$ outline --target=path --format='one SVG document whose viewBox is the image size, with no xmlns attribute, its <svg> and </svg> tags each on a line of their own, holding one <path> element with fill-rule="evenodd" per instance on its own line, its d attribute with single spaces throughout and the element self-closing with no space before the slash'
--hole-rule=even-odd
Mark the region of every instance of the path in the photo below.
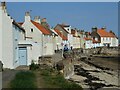
<svg viewBox="0 0 120 90">
<path fill-rule="evenodd" d="M 54 62 L 58 62 L 62 60 L 62 56 L 61 52 L 57 52 L 59 53 L 55 53 L 52 57 L 52 59 Z"/>
<path fill-rule="evenodd" d="M 8 86 L 11 80 L 13 80 L 15 76 L 18 71 L 16 70 L 5 70 L 7 71 L 3 71 L 2 74 L 2 88 L 8 88 L 10 86 Z"/>
</svg>

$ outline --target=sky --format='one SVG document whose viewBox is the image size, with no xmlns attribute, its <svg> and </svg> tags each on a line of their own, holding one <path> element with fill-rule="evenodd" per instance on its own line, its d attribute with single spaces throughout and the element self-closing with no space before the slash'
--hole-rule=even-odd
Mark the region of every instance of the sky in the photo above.
<svg viewBox="0 0 120 90">
<path fill-rule="evenodd" d="M 7 4 L 7 8 L 8 12 L 13 18 L 14 19 L 18 22 L 23 22 L 24 20 L 24 16 L 26 11 L 30 11 L 30 13 L 33 20 L 34 16 L 39 16 L 42 18 L 47 18 L 47 22 L 49 23 L 51 27 L 54 27 L 56 24 L 61 23 L 69 24 L 74 28 L 83 29 L 86 31 L 91 31 L 91 28 L 95 26 L 96 26 L 99 28 L 106 26 L 107 30 L 108 31 L 112 30 L 113 31 L 118 35 L 118 3 L 116 2 L 8 2 Z"/>
</svg>

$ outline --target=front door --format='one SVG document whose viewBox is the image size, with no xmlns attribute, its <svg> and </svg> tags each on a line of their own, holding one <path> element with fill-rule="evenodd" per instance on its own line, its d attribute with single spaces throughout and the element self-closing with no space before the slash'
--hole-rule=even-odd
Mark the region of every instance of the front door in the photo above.
<svg viewBox="0 0 120 90">
<path fill-rule="evenodd" d="M 26 48 L 21 47 L 23 48 L 19 48 L 19 64 L 22 65 L 27 65 L 27 48 L 25 47 Z"/>
</svg>

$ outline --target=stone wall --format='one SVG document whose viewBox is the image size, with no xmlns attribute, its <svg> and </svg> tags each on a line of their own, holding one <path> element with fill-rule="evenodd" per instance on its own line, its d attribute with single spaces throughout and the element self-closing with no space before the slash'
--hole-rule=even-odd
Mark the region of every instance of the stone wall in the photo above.
<svg viewBox="0 0 120 90">
<path fill-rule="evenodd" d="M 82 52 L 86 54 L 98 54 L 111 55 L 116 55 L 120 54 L 119 49 L 119 47 L 113 47 L 109 48 L 105 47 L 101 47 L 103 48 L 98 48 L 90 49 L 86 49 Z"/>
<path fill-rule="evenodd" d="M 74 76 L 74 63 L 73 56 L 72 52 L 64 52 L 64 56 L 63 54 L 64 58 L 63 60 L 58 62 L 57 65 L 58 71 L 59 69 L 62 74 L 63 72 L 63 74 L 65 78 L 65 79 L 69 79 L 73 74 Z"/>
</svg>

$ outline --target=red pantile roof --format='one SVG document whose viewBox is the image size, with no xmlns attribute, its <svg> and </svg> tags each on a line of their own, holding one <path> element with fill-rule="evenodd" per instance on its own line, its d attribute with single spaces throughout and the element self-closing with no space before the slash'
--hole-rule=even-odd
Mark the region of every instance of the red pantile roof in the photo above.
<svg viewBox="0 0 120 90">
<path fill-rule="evenodd" d="M 84 39 L 87 41 L 88 40 L 92 40 L 92 38 L 89 38 L 85 37 Z"/>
<path fill-rule="evenodd" d="M 98 29 L 97 32 L 101 37 L 115 37 L 115 35 L 106 31 L 103 29 Z"/>
<path fill-rule="evenodd" d="M 70 33 L 64 28 L 65 26 L 61 24 L 58 24 L 62 29 L 68 33 Z"/>
<path fill-rule="evenodd" d="M 36 22 L 31 20 L 32 24 L 34 24 L 43 34 L 47 35 L 51 34 L 51 32 L 43 27 L 42 25 Z"/>
<path fill-rule="evenodd" d="M 23 22 L 18 22 L 18 24 L 22 26 Z"/>
<path fill-rule="evenodd" d="M 21 24 L 20 26 L 17 22 L 16 23 L 14 19 L 12 23 L 18 27 L 24 32 L 25 32 L 25 30 L 22 26 L 21 28 Z"/>
<path fill-rule="evenodd" d="M 61 33 L 58 29 L 55 29 L 55 31 L 62 39 L 63 40 L 68 40 L 68 38 Z"/>
</svg>

